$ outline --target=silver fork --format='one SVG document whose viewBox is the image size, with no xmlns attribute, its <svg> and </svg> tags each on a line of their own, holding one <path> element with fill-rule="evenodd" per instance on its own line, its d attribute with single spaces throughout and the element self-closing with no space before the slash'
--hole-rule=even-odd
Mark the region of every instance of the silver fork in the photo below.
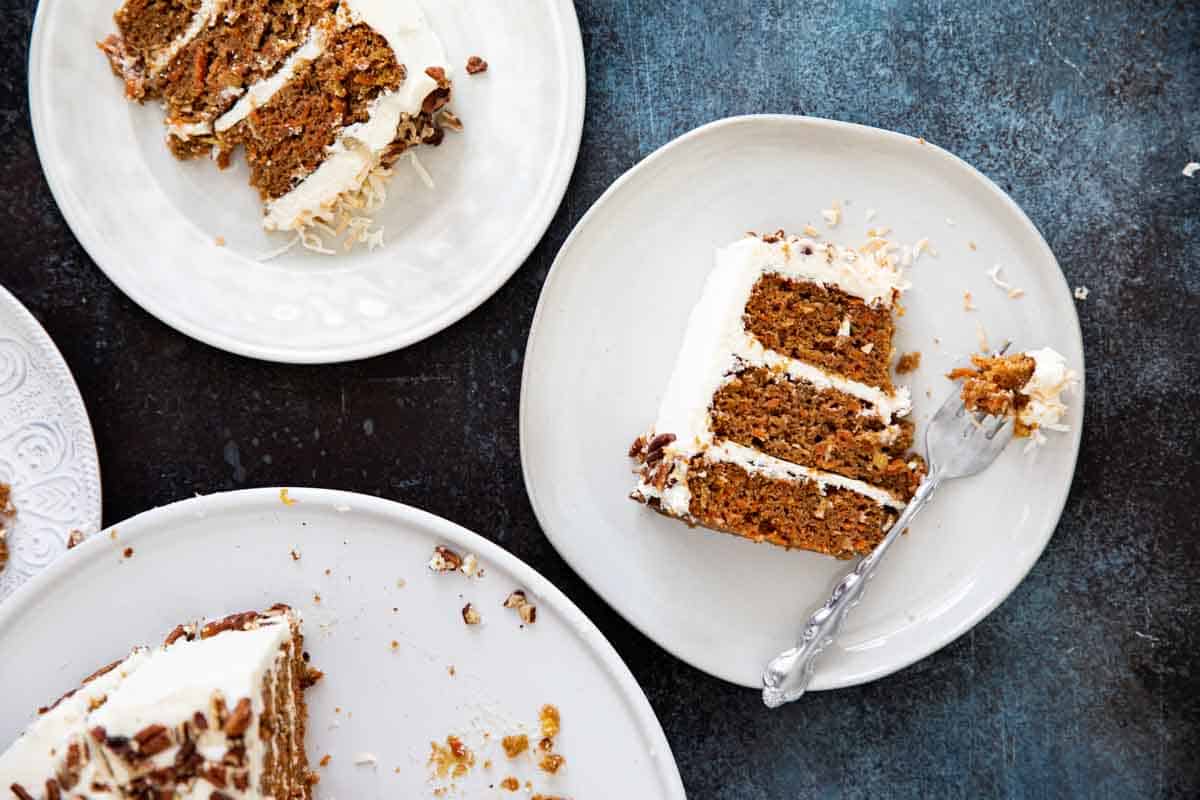
<svg viewBox="0 0 1200 800">
<path fill-rule="evenodd" d="M 775 708 L 798 699 L 805 693 L 813 675 L 816 659 L 839 634 L 849 610 L 858 603 L 865 588 L 892 544 L 925 506 L 943 481 L 977 474 L 991 464 L 1012 437 L 1012 428 L 1007 419 L 968 413 L 961 401 L 957 388 L 933 416 L 925 435 L 928 472 L 915 494 L 879 545 L 836 585 L 829 600 L 812 614 L 802 632 L 798 644 L 770 660 L 763 674 L 763 701 L 768 708 Z M 1008 349 L 1007 343 L 1000 353 Z"/>
</svg>

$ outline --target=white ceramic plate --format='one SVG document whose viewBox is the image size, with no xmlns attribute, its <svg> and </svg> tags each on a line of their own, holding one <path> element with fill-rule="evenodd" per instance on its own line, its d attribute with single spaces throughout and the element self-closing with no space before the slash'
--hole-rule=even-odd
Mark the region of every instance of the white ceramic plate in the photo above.
<svg viewBox="0 0 1200 800">
<path fill-rule="evenodd" d="M 68 533 L 75 528 L 86 534 L 99 529 L 101 522 L 101 488 L 96 448 L 87 413 L 74 380 L 56 347 L 34 317 L 5 289 L 0 286 L 0 482 L 11 485 L 18 514 L 8 523 L 6 539 L 10 554 L 8 565 L 0 573 L 0 602 L 66 550 Z"/>
<path fill-rule="evenodd" d="M 727 680 L 757 688 L 765 661 L 793 642 L 802 622 L 850 564 L 807 552 L 789 552 L 722 534 L 689 529 L 626 499 L 635 482 L 626 453 L 631 441 L 653 423 L 691 309 L 712 266 L 713 251 L 750 231 L 799 230 L 809 222 L 836 239 L 862 245 L 867 226 L 892 226 L 891 238 L 911 242 L 927 236 L 940 256 L 919 259 L 898 325 L 897 347 L 924 353 L 921 369 L 907 380 L 913 391 L 918 430 L 953 387 L 942 375 L 963 355 L 978 348 L 977 322 L 995 343 L 1008 336 L 1021 348 L 1052 346 L 1082 373 L 1082 345 L 1071 293 L 1044 239 L 1010 198 L 969 165 L 938 148 L 901 134 L 811 118 L 766 116 L 727 119 L 695 130 L 657 151 L 617 181 L 582 219 L 560 252 L 545 285 L 531 331 L 525 363 L 521 413 L 521 449 L 526 483 L 539 520 L 559 552 L 611 605 L 655 641 L 690 664 Z M 837 643 L 818 663 L 814 688 L 834 688 L 877 678 L 922 658 L 968 630 L 1008 595 L 1035 562 L 1053 532 L 1068 492 L 1080 437 L 1082 395 L 1074 395 L 1068 421 L 1073 432 L 1058 435 L 1032 459 L 1013 446 L 980 478 L 948 484 L 888 560 Z M 1027 292 L 1012 300 L 985 275 L 996 262 L 1005 265 L 1001 276 Z M 836 199 L 848 204 L 840 227 L 827 230 L 820 213 Z M 963 291 L 971 291 L 979 311 L 963 311 Z"/>
<path fill-rule="evenodd" d="M 402 347 L 442 330 L 477 307 L 516 271 L 545 231 L 562 198 L 576 158 L 582 127 L 585 92 L 582 44 L 573 6 L 568 0 L 527 0 L 516 4 L 455 0 L 424 3 L 430 23 L 443 40 L 455 79 L 454 109 L 467 126 L 462 135 L 449 132 L 442 147 L 420 149 L 419 158 L 437 185 L 430 191 L 403 158 L 389 187 L 389 201 L 375 217 L 385 228 L 386 246 L 329 257 L 297 249 L 264 264 L 259 257 L 287 243 L 287 236 L 262 232 L 260 205 L 242 159 L 224 173 L 205 161 L 177 162 L 164 147 L 161 108 L 128 103 L 95 42 L 113 31 L 112 15 L 122 0 L 46 0 L 38 6 L 30 54 L 30 94 L 33 128 L 46 177 L 66 220 L 94 260 L 121 289 L 157 318 L 193 337 L 229 351 L 274 361 L 324 363 L 367 357 Z M 462 66 L 475 53 L 490 61 L 489 72 L 469 77 Z"/>
<path fill-rule="evenodd" d="M 144 513 L 94 537 L 49 568 L 0 607 L 0 652 L 22 654 L 0 662 L 0 742 L 5 746 L 21 731 L 35 707 L 71 688 L 94 668 L 124 654 L 131 644 L 159 641 L 178 621 L 288 602 L 305 616 L 306 648 L 327 677 L 310 692 L 309 760 L 333 756 L 318 785 L 318 798 L 427 797 L 447 782 L 429 780 L 430 743 L 457 734 L 476 754 L 477 765 L 452 796 L 499 796 L 483 789 L 511 775 L 548 795 L 683 798 L 682 785 L 667 742 L 647 700 L 614 650 L 577 607 L 532 569 L 498 547 L 456 525 L 410 507 L 361 495 L 317 489 L 293 489 L 287 506 L 277 489 L 260 489 L 195 498 Z M 529 756 L 508 761 L 498 739 L 523 727 L 536 732 L 539 709 L 548 702 L 559 707 L 563 727 L 555 746 L 567 763 L 556 777 L 540 773 Z M 432 573 L 425 564 L 437 544 L 478 555 L 484 577 Z M 516 612 L 502 607 L 503 598 L 520 586 L 539 607 L 535 624 L 522 628 Z M 460 609 L 471 601 L 485 618 L 478 628 L 464 625 Z M 377 756 L 376 767 L 352 763 L 360 752 Z"/>
</svg>

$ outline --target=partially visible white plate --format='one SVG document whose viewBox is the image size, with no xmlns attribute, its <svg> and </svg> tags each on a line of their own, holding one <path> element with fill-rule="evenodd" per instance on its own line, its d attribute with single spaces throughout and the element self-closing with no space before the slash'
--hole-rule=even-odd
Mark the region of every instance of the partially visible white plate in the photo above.
<svg viewBox="0 0 1200 800">
<path fill-rule="evenodd" d="M 146 512 L 97 535 L 58 561 L 0 607 L 0 653 L 21 655 L 0 660 L 0 747 L 18 736 L 36 706 L 59 695 L 96 667 L 124 654 L 131 644 L 156 642 L 179 621 L 287 602 L 304 615 L 307 651 L 326 676 L 309 694 L 309 758 L 314 764 L 326 753 L 331 763 L 320 771 L 318 798 L 427 797 L 448 783 L 429 779 L 430 743 L 456 734 L 476 753 L 476 766 L 451 796 L 497 796 L 486 788 L 511 775 L 544 794 L 583 797 L 684 798 L 681 781 L 663 732 L 642 692 L 615 651 L 579 609 L 534 570 L 495 545 L 450 522 L 400 504 L 356 494 L 317 489 L 291 489 L 286 502 L 279 489 L 260 489 L 198 497 Z M 538 710 L 546 703 L 559 707 L 563 726 L 555 745 L 567 765 L 553 778 L 539 771 L 529 755 L 509 761 L 499 746 L 502 735 L 537 730 Z M 436 545 L 479 556 L 482 578 L 432 573 L 426 565 Z M 534 624 L 522 627 L 515 611 L 501 607 L 504 598 L 515 588 L 524 588 L 539 610 Z M 460 610 L 469 601 L 484 615 L 481 626 L 466 627 Z M 377 757 L 376 766 L 353 763 L 364 752 Z"/>
<path fill-rule="evenodd" d="M 10 483 L 18 513 L 7 525 L 6 540 L 10 556 L 7 566 L 0 573 L 0 602 L 67 550 L 68 533 L 75 528 L 88 535 L 101 526 L 101 488 L 96 447 L 86 409 L 66 364 L 45 330 L 11 293 L 0 286 L 0 483 Z"/>
<path fill-rule="evenodd" d="M 437 185 L 428 190 L 405 158 L 398 162 L 386 205 L 375 217 L 385 230 L 385 247 L 328 257 L 297 249 L 266 263 L 257 259 L 286 243 L 287 236 L 262 232 L 260 207 L 243 160 L 224 173 L 204 160 L 180 163 L 165 149 L 161 108 L 129 103 L 94 43 L 113 31 L 112 15 L 122 0 L 46 0 L 38 5 L 30 53 L 30 104 L 38 151 L 53 194 L 76 236 L 108 277 L 147 311 L 184 333 L 227 351 L 274 361 L 324 363 L 363 358 L 400 348 L 440 331 L 476 308 L 515 272 L 544 233 L 560 203 L 576 159 L 583 122 L 585 87 L 582 41 L 570 0 L 527 0 L 516 4 L 451 0 L 423 3 L 431 24 L 445 44 L 455 80 L 453 107 L 467 127 L 461 135 L 449 132 L 442 147 L 420 149 L 419 158 Z M 462 65 L 476 53 L 491 63 L 487 73 L 469 77 Z"/>
<path fill-rule="evenodd" d="M 804 620 L 850 564 L 807 552 L 789 552 L 722 534 L 689 529 L 626 499 L 635 482 L 626 452 L 631 441 L 653 423 L 690 311 L 713 264 L 713 251 L 750 231 L 799 230 L 811 222 L 831 238 L 862 245 L 868 227 L 892 227 L 889 237 L 912 243 L 927 237 L 939 256 L 922 256 L 913 270 L 896 339 L 898 350 L 923 352 L 921 370 L 902 379 L 912 387 L 918 431 L 953 387 L 942 375 L 967 353 L 978 350 L 979 324 L 995 343 L 1011 337 L 1019 348 L 1053 346 L 1082 374 L 1082 345 L 1071 293 L 1051 252 L 1028 218 L 999 188 L 963 161 L 916 138 L 861 126 L 803 117 L 759 116 L 727 119 L 702 127 L 661 148 L 619 179 L 586 214 L 559 253 L 542 293 L 527 348 L 521 406 L 521 449 L 526 485 L 539 520 L 555 547 L 598 593 L 649 637 L 688 663 L 731 682 L 757 688 L 765 661 L 793 643 Z M 1046 546 L 1065 503 L 1079 446 L 1083 403 L 1081 393 L 1070 398 L 1070 433 L 1053 435 L 1050 444 L 1029 458 L 1015 445 L 979 478 L 949 483 L 880 571 L 838 642 L 818 662 L 813 688 L 826 689 L 872 680 L 919 660 L 968 630 L 1014 590 Z M 1005 266 L 1000 276 L 1026 291 L 1013 300 L 985 274 L 996 262 Z M 846 205 L 842 224 L 829 230 L 819 213 L 837 200 Z M 963 291 L 971 291 L 978 311 L 964 311 Z"/>
</svg>

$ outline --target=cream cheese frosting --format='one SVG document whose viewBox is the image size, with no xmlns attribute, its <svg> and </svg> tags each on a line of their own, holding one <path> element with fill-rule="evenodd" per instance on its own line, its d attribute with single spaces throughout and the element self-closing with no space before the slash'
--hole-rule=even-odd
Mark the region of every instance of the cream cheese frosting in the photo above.
<svg viewBox="0 0 1200 800">
<path fill-rule="evenodd" d="M 837 389 L 861 400 L 887 424 L 911 411 L 911 399 L 907 388 L 900 387 L 893 393 L 835 375 L 815 366 L 767 349 L 744 328 L 743 311 L 760 276 L 773 273 L 804 281 L 833 286 L 874 306 L 889 306 L 909 285 L 888 245 L 874 245 L 862 251 L 794 236 L 768 241 L 753 235 L 716 251 L 715 264 L 699 300 L 690 315 L 684 339 L 652 430 L 677 436 L 664 448 L 665 457 L 672 462 L 672 472 L 662 490 L 642 479 L 634 494 L 644 499 L 657 498 L 664 509 L 677 516 L 686 516 L 691 500 L 686 479 L 689 459 L 701 453 L 713 459 L 737 463 L 750 471 L 773 470 L 774 476 L 797 480 L 815 479 L 815 472 L 729 443 L 714 443 L 709 406 L 716 391 L 744 365 L 783 369 L 792 380 L 809 382 L 819 389 Z M 892 495 L 862 482 L 833 476 L 823 483 L 857 491 L 885 505 L 898 505 Z M 883 435 L 896 435 L 889 425 Z"/>
<path fill-rule="evenodd" d="M 154 724 L 172 729 L 193 717 L 198 711 L 207 713 L 218 695 L 230 711 L 244 698 L 250 700 L 250 723 L 239 743 L 245 748 L 249 776 L 261 775 L 266 745 L 258 730 L 264 706 L 263 691 L 273 691 L 278 667 L 286 668 L 295 616 L 291 613 L 259 618 L 257 626 L 246 630 L 228 630 L 204 639 L 180 640 L 153 650 L 138 648 L 115 668 L 89 682 L 34 721 L 25 732 L 0 758 L 0 787 L 15 784 L 40 790 L 47 778 L 60 773 L 71 741 L 85 744 L 91 753 L 80 779 L 69 793 L 72 798 L 112 798 L 125 796 L 120 789 L 147 771 L 172 765 L 181 747 L 177 742 L 132 767 L 120 755 L 94 740 L 89 732 L 100 727 L 108 741 L 130 739 Z M 195 750 L 211 762 L 220 763 L 230 748 L 231 740 L 215 725 L 199 733 Z M 231 788 L 214 786 L 200 776 L 189 785 L 176 787 L 176 796 L 206 798 L 219 789 L 229 796 L 262 798 L 257 785 L 230 795 Z M 279 714 L 291 716 L 291 731 L 300 724 L 294 708 L 274 710 Z"/>
<path fill-rule="evenodd" d="M 1046 430 L 1067 431 L 1067 427 L 1062 421 L 1068 410 L 1062 396 L 1073 388 L 1078 380 L 1077 374 L 1067 366 L 1065 357 L 1049 347 L 1024 353 L 1035 361 L 1034 375 L 1019 391 L 1030 398 L 1029 403 L 1020 411 L 1020 421 L 1032 429 L 1034 442 L 1040 442 L 1044 439 L 1037 431 Z"/>
<path fill-rule="evenodd" d="M 71 743 L 87 742 L 87 720 L 91 706 L 117 691 L 126 679 L 146 663 L 150 653 L 144 648 L 138 648 L 111 670 L 85 684 L 34 720 L 25 731 L 0 757 L 0 786 L 6 791 L 11 784 L 42 788 L 47 777 L 56 774 L 65 757 Z M 79 785 L 90 788 L 94 781 L 101 785 L 112 779 L 106 760 L 95 754 L 83 766 Z M 96 798 L 117 796 L 109 792 L 92 792 L 86 796 Z"/>
<path fill-rule="evenodd" d="M 402 116 L 418 114 L 426 97 L 439 86 L 425 71 L 437 66 L 450 75 L 442 43 L 428 25 L 420 5 L 414 0 L 354 0 L 339 6 L 339 13 L 348 13 L 353 20 L 364 22 L 382 36 L 406 69 L 406 78 L 398 89 L 381 94 L 371 105 L 367 121 L 346 127 L 327 153 L 327 159 L 288 193 L 268 203 L 263 225 L 268 230 L 299 230 L 312 220 L 332 212 L 342 195 L 360 188 L 369 174 L 378 167 L 384 152 L 394 139 Z"/>
<path fill-rule="evenodd" d="M 204 28 L 213 25 L 226 4 L 226 0 L 201 0 L 200 6 L 194 14 L 187 28 L 168 45 L 153 55 L 148 66 L 148 74 L 152 77 L 162 72 L 176 55 L 202 32 Z"/>
</svg>

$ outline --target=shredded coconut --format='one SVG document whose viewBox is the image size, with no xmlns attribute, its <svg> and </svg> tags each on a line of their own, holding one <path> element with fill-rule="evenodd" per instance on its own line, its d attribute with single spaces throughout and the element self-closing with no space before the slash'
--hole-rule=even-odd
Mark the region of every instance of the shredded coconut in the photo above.
<svg viewBox="0 0 1200 800">
<path fill-rule="evenodd" d="M 1006 292 L 1009 298 L 1016 299 L 1026 294 L 1022 288 L 1015 287 L 1000 277 L 1000 273 L 1003 268 L 1002 264 L 995 264 L 987 273 L 989 277 L 996 286 Z"/>
<path fill-rule="evenodd" d="M 836 227 L 841 220 L 842 212 L 841 204 L 838 200 L 834 200 L 830 208 L 822 210 L 821 213 L 828 227 Z"/>
<path fill-rule="evenodd" d="M 1200 163 L 1192 161 L 1186 164 L 1182 171 L 1183 175 L 1190 178 L 1194 176 L 1197 171 L 1200 170 Z"/>
<path fill-rule="evenodd" d="M 409 149 L 408 155 L 414 169 L 428 189 L 435 189 L 435 184 L 433 178 L 420 161 L 415 152 Z"/>
<path fill-rule="evenodd" d="M 1073 292 L 1075 298 L 1079 300 L 1086 300 L 1089 294 L 1089 289 L 1085 286 L 1076 286 Z"/>
<path fill-rule="evenodd" d="M 837 337 L 846 337 L 850 335 L 851 331 L 851 323 L 850 319 L 847 315 L 842 321 L 837 332 Z"/>
<path fill-rule="evenodd" d="M 865 220 L 868 222 L 872 221 L 877 214 L 876 209 L 872 208 L 868 208 L 865 213 Z"/>
<path fill-rule="evenodd" d="M 979 346 L 979 351 L 982 353 L 986 353 L 990 351 L 990 348 L 986 332 L 982 323 L 977 321 L 976 327 Z"/>
</svg>

